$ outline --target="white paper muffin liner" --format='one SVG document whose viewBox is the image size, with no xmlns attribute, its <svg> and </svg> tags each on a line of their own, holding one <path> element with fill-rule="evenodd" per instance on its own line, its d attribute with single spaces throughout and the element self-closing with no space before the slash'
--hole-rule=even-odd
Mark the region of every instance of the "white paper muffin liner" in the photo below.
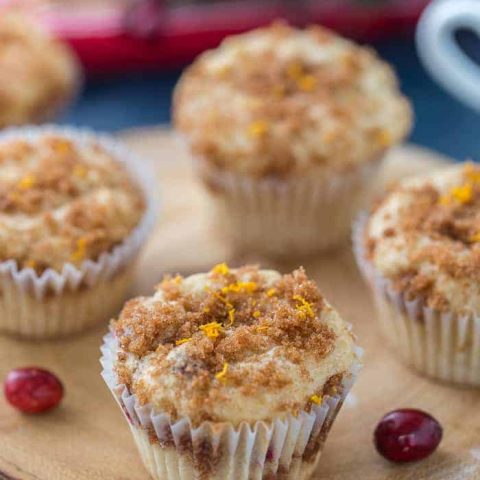
<svg viewBox="0 0 480 480">
<path fill-rule="evenodd" d="M 460 316 L 452 312 L 441 312 L 428 307 L 422 298 L 407 300 L 402 293 L 395 290 L 391 281 L 381 276 L 366 258 L 363 239 L 368 218 L 367 214 L 361 214 L 356 221 L 353 230 L 354 253 L 360 270 L 373 292 L 378 312 L 378 317 L 383 333 L 405 362 L 414 367 L 418 372 L 438 380 L 473 386 L 480 386 L 480 317 L 470 316 Z"/>
<path fill-rule="evenodd" d="M 131 266 L 154 224 L 156 213 L 156 205 L 154 177 L 145 163 L 138 160 L 125 148 L 119 143 L 111 138 L 83 129 L 47 125 L 9 128 L 0 133 L 0 143 L 17 138 L 29 141 L 50 134 L 63 136 L 78 144 L 94 142 L 98 144 L 124 165 L 134 181 L 141 188 L 146 200 L 146 210 L 139 224 L 127 238 L 110 252 L 105 252 L 95 261 L 87 259 L 79 266 L 67 263 L 60 272 L 49 268 L 40 275 L 32 268 L 19 268 L 16 261 L 10 260 L 0 263 L 0 280 L 3 294 L 0 298 L 0 330 L 23 335 L 39 337 L 66 334 L 84 329 L 81 323 L 94 324 L 100 320 L 96 312 L 103 312 L 106 321 L 116 311 L 108 312 L 108 305 L 119 309 L 129 283 L 126 277 L 130 277 Z M 90 295 L 90 289 L 103 284 L 104 296 Z"/>
<path fill-rule="evenodd" d="M 302 411 L 296 415 L 274 420 L 270 423 L 259 421 L 253 424 L 243 423 L 236 427 L 227 423 L 205 422 L 195 428 L 187 417 L 173 422 L 167 414 L 154 411 L 151 405 L 141 406 L 135 395 L 130 393 L 125 385 L 118 383 L 114 369 L 118 348 L 117 339 L 110 333 L 104 337 L 101 362 L 103 369 L 102 376 L 125 415 L 146 468 L 155 480 L 255 480 L 281 478 L 285 480 L 305 480 L 309 478 L 317 466 L 323 445 L 338 412 L 357 376 L 360 365 L 356 366 L 344 380 L 339 396 L 325 396 L 321 404 L 313 406 L 310 412 Z M 358 357 L 363 353 L 358 348 Z"/>
<path fill-rule="evenodd" d="M 213 201 L 217 229 L 224 234 L 233 245 L 234 249 L 242 253 L 254 252 L 279 257 L 297 255 L 305 255 L 330 248 L 348 240 L 352 221 L 368 199 L 375 176 L 381 165 L 381 159 L 375 159 L 352 168 L 349 171 L 327 175 L 317 173 L 306 176 L 297 176 L 286 179 L 255 179 L 244 175 L 219 170 L 211 167 L 206 161 L 199 159 L 200 173 Z"/>
</svg>

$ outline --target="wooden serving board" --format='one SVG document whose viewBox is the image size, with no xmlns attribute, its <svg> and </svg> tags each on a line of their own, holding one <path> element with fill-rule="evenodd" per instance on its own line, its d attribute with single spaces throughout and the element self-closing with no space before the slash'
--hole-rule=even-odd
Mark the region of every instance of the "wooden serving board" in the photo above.
<svg viewBox="0 0 480 480">
<path fill-rule="evenodd" d="M 354 327 L 361 345 L 366 348 L 365 367 L 327 442 L 315 480 L 461 480 L 480 479 L 480 392 L 436 383 L 417 376 L 392 356 L 379 335 L 369 294 L 357 271 L 349 247 L 337 252 L 288 265 L 272 265 L 257 259 L 250 259 L 286 272 L 302 262 L 308 273 L 316 279 L 327 298 Z M 66 396 L 60 408 L 46 415 L 24 416 L 11 408 L 0 397 L 0 479 L 33 480 L 147 480 L 148 476 L 141 463 L 126 422 L 100 377 L 99 348 L 106 324 L 81 336 L 61 341 L 42 343 L 0 338 L 0 378 L 15 366 L 40 365 L 56 372 L 65 384 Z M 234 265 L 246 259 L 231 258 L 227 247 L 214 238 L 208 227 L 208 211 L 202 190 L 194 181 L 187 155 L 171 133 L 162 129 L 127 132 L 123 137 L 133 149 L 150 160 L 157 171 L 159 187 L 162 191 L 163 209 L 156 231 L 140 260 L 132 294 L 149 293 L 165 272 L 188 274 L 209 269 L 215 263 L 226 260 Z M 373 428 L 385 412 L 400 407 L 415 407 L 424 409 L 437 417 L 444 427 L 444 439 L 438 452 L 424 462 L 404 466 L 390 465 L 376 453 L 372 441 Z M 416 147 L 402 147 L 390 155 L 382 180 L 386 182 L 404 175 L 429 169 L 446 160 Z"/>
</svg>

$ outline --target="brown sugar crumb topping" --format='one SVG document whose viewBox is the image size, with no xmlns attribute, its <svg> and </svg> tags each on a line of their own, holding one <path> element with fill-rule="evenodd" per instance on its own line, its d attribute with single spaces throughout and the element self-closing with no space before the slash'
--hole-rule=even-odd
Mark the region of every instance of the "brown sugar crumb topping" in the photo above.
<svg viewBox="0 0 480 480">
<path fill-rule="evenodd" d="M 255 53 L 256 57 L 251 57 L 244 51 L 242 59 L 246 61 L 239 67 L 227 69 L 222 75 L 222 80 L 231 83 L 241 90 L 259 97 L 265 96 L 272 97 L 272 100 L 286 100 L 295 96 L 318 96 L 325 102 L 327 93 L 334 93 L 336 89 L 344 88 L 356 80 L 362 72 L 363 62 L 362 54 L 355 52 L 346 53 L 343 59 L 336 67 L 307 63 L 300 58 L 281 61 L 273 49 Z M 314 39 L 314 32 L 321 32 L 325 35 L 324 44 L 335 41 L 335 36 L 327 30 L 316 27 L 310 27 L 307 31 Z M 252 133 L 256 135 L 267 133 L 269 124 L 259 119 L 254 125 Z M 285 30 L 285 34 L 292 35 L 293 30 L 282 24 L 277 24 L 271 27 L 273 33 Z M 268 64 L 268 69 L 263 68 Z"/>
<path fill-rule="evenodd" d="M 183 288 L 184 280 L 180 277 L 166 277 L 157 288 L 156 295 L 150 299 L 138 298 L 128 302 L 113 327 L 122 352 L 116 366 L 120 380 L 129 387 L 133 387 L 137 396 L 147 401 L 148 393 L 141 381 L 134 381 L 135 369 L 129 368 L 128 353 L 139 360 L 154 353 L 159 375 L 174 368 L 179 376 L 188 383 L 192 401 L 201 404 L 221 392 L 222 387 L 237 388 L 245 395 L 254 395 L 258 389 L 279 390 L 290 384 L 291 380 L 277 368 L 276 361 L 282 357 L 301 366 L 305 354 L 320 360 L 333 350 L 337 334 L 321 318 L 325 303 L 315 283 L 307 278 L 305 271 L 301 268 L 291 274 L 275 277 L 273 284 L 253 265 L 233 270 L 223 263 L 213 268 L 208 275 L 208 282 L 200 291 Z M 172 364 L 169 354 L 179 348 L 184 349 L 185 360 L 181 367 Z M 271 358 L 265 360 L 264 353 L 273 351 Z"/>
<path fill-rule="evenodd" d="M 275 282 L 275 286 L 266 285 L 257 267 L 248 266 L 235 270 L 230 270 L 226 273 L 219 273 L 216 266 L 209 274 L 211 282 L 199 295 L 182 291 L 182 281 L 178 282 L 179 277 L 166 277 L 158 287 L 157 292 L 161 292 L 163 299 L 146 306 L 144 297 L 129 301 L 115 324 L 115 330 L 123 349 L 142 358 L 162 345 L 169 349 L 186 343 L 192 354 L 201 355 L 214 344 L 215 351 L 225 357 L 225 361 L 237 361 L 250 353 L 263 351 L 265 340 L 288 346 L 307 348 L 321 357 L 327 353 L 331 342 L 329 333 L 318 319 L 323 307 L 323 299 L 314 282 L 308 279 L 302 268 L 289 275 L 285 275 Z M 215 362 L 215 371 L 224 367 L 223 362 Z M 246 275 L 250 277 L 249 281 L 240 280 Z M 312 338 L 318 335 L 323 338 Z"/>
<path fill-rule="evenodd" d="M 403 207 L 395 229 L 387 228 L 383 233 L 383 238 L 403 237 L 406 242 L 410 267 L 393 278 L 395 287 L 406 294 L 408 298 L 426 298 L 430 306 L 441 310 L 448 308 L 448 302 L 435 288 L 434 279 L 420 272 L 417 266 L 427 262 L 434 265 L 450 277 L 457 280 L 468 279 L 480 282 L 480 168 L 468 162 L 463 169 L 460 181 L 445 192 L 437 189 L 430 181 L 421 186 L 410 187 L 401 185 L 393 190 L 393 195 L 397 192 L 411 194 L 415 200 Z M 373 240 L 366 231 L 365 242 L 367 257 L 372 260 L 382 239 Z M 374 212 L 380 210 L 392 193 L 387 194 L 384 200 L 376 205 Z M 419 238 L 428 238 L 429 241 L 419 242 Z"/>
<path fill-rule="evenodd" d="M 49 267 L 60 270 L 65 263 L 79 264 L 86 259 L 96 260 L 99 256 L 123 241 L 138 223 L 145 209 L 145 198 L 122 165 L 110 156 L 101 146 L 96 144 L 80 147 L 70 139 L 51 134 L 32 141 L 14 139 L 0 143 L 0 228 L 4 233 L 0 238 L 0 261 L 15 259 L 21 267 L 32 267 L 39 273 Z"/>
<path fill-rule="evenodd" d="M 394 279 L 394 288 L 398 291 L 404 292 L 406 299 L 411 300 L 422 298 L 427 300 L 430 307 L 439 310 L 446 310 L 448 307 L 448 303 L 444 296 L 438 293 L 435 288 L 433 279 L 415 271 L 406 271 Z"/>
<path fill-rule="evenodd" d="M 216 50 L 200 56 L 184 74 L 177 87 L 174 98 L 174 117 L 177 127 L 190 137 L 192 150 L 220 168 L 241 168 L 259 176 L 282 176 L 302 171 L 308 166 L 323 166 L 330 164 L 336 168 L 347 168 L 355 163 L 352 150 L 366 160 L 374 158 L 401 138 L 409 129 L 411 115 L 406 101 L 398 91 L 394 74 L 387 65 L 380 61 L 373 51 L 342 40 L 335 34 L 319 26 L 312 26 L 302 31 L 278 22 L 270 26 L 236 37 L 229 38 Z M 364 79 L 376 71 L 381 79 L 377 90 L 370 91 Z M 198 122 L 198 108 L 191 109 L 197 103 L 211 105 L 207 114 Z M 245 136 L 245 144 L 251 144 L 251 150 L 231 149 L 238 143 L 236 135 Z M 308 39 L 308 47 L 290 48 L 288 42 Z M 308 163 L 298 152 L 300 147 L 296 142 L 303 137 L 302 150 L 308 151 Z M 216 59 L 232 54 L 231 62 L 216 66 Z M 222 142 L 218 137 L 219 131 L 232 136 L 231 142 Z M 310 49 L 314 52 L 325 50 L 325 58 L 307 54 Z M 255 37 L 266 44 L 266 48 L 256 48 Z M 231 102 L 231 108 L 222 108 L 227 102 Z M 251 163 L 247 159 L 254 154 L 255 161 Z M 232 120 L 232 109 L 239 114 Z M 397 116 L 399 121 L 391 125 Z M 281 55 L 284 45 L 286 54 Z M 365 117 L 372 117 L 367 123 Z M 387 108 L 381 108 L 384 102 Z"/>
</svg>

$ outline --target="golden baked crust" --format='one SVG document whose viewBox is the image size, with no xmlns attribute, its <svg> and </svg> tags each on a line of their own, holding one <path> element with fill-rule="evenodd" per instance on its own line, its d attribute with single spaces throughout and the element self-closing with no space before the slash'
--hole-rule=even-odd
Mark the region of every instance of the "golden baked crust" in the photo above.
<svg viewBox="0 0 480 480">
<path fill-rule="evenodd" d="M 145 210 L 145 198 L 122 165 L 98 144 L 94 142 L 78 143 L 60 135 L 46 134 L 30 140 L 10 139 L 0 141 L 0 261 L 15 260 L 20 268 L 31 267 L 41 274 L 47 267 L 60 271 L 66 263 L 80 264 L 87 259 L 96 260 L 102 253 L 107 252 L 124 240 L 138 224 Z"/>
<path fill-rule="evenodd" d="M 188 417 L 196 424 L 206 420 L 233 422 L 267 420 L 275 416 L 297 412 L 321 401 L 321 396 L 339 387 L 344 375 L 348 375 L 355 360 L 354 341 L 348 327 L 324 300 L 314 282 L 308 279 L 302 268 L 287 276 L 249 266 L 233 270 L 221 263 L 208 274 L 167 278 L 158 286 L 154 296 L 136 298 L 127 303 L 119 318 L 112 326 L 120 347 L 115 367 L 120 382 L 125 384 L 139 399 L 142 404 L 152 403 L 158 411 L 168 412 L 173 418 Z"/>
<path fill-rule="evenodd" d="M 423 177 L 407 180 L 391 190 L 376 206 L 366 228 L 364 240 L 368 259 L 383 276 L 392 280 L 395 288 L 406 295 L 407 299 L 423 299 L 429 307 L 443 311 L 452 311 L 458 314 L 480 314 L 480 168 L 471 162 L 450 167 Z"/>
<path fill-rule="evenodd" d="M 176 88 L 174 99 L 174 119 L 177 128 L 186 134 L 194 153 L 216 167 L 257 176 L 277 176 L 307 172 L 313 168 L 342 170 L 356 164 L 378 158 L 384 150 L 403 139 L 410 129 L 412 117 L 408 102 L 399 92 L 395 75 L 389 66 L 378 58 L 374 52 L 344 39 L 321 27 L 311 27 L 305 30 L 294 29 L 284 24 L 277 23 L 272 26 L 229 38 L 217 49 L 202 54 L 185 73 Z"/>
<path fill-rule="evenodd" d="M 79 80 L 78 64 L 69 48 L 52 38 L 34 22 L 25 16 L 0 11 L 0 127 L 35 122 L 48 118 L 72 96 Z"/>
</svg>

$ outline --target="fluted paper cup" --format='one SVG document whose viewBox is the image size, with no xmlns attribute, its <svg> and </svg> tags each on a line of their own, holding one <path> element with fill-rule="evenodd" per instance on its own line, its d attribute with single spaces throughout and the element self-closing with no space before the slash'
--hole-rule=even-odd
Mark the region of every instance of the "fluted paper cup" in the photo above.
<svg viewBox="0 0 480 480">
<path fill-rule="evenodd" d="M 103 368 L 102 377 L 125 415 L 144 465 L 152 477 L 157 480 L 254 480 L 281 478 L 285 480 L 307 480 L 317 467 L 323 446 L 337 414 L 358 373 L 357 367 L 345 377 L 337 395 L 324 397 L 321 404 L 312 406 L 311 412 L 301 411 L 297 414 L 268 422 L 260 421 L 251 424 L 244 422 L 237 426 L 226 423 L 205 422 L 195 427 L 189 419 L 184 418 L 174 421 L 165 413 L 156 411 L 151 405 L 141 405 L 135 395 L 128 391 L 126 386 L 118 383 L 114 368 L 118 347 L 116 337 L 111 333 L 104 338 L 101 361 Z"/>
<path fill-rule="evenodd" d="M 128 151 L 114 140 L 104 136 L 100 136 L 86 130 L 49 126 L 43 127 L 23 127 L 7 129 L 0 136 L 0 142 L 17 138 L 32 140 L 50 134 L 60 135 L 78 144 L 94 142 L 98 144 L 124 165 L 145 196 L 146 204 L 145 213 L 137 226 L 125 240 L 111 251 L 103 254 L 95 261 L 87 259 L 79 266 L 68 263 L 64 265 L 61 272 L 48 268 L 40 275 L 32 268 L 19 268 L 15 260 L 0 262 L 0 331 L 25 337 L 36 338 L 49 338 L 67 335 L 81 331 L 99 322 L 108 320 L 117 313 L 122 306 L 133 276 L 134 262 L 154 223 L 155 215 L 155 205 L 153 177 L 147 166 L 139 161 Z"/>
<path fill-rule="evenodd" d="M 363 242 L 365 228 L 368 216 L 363 213 L 356 221 L 353 231 L 354 252 L 359 268 L 372 290 L 378 312 L 377 316 L 383 333 L 389 342 L 402 359 L 420 373 L 438 380 L 472 386 L 480 386 L 480 317 L 472 315 L 461 316 L 451 312 L 441 312 L 427 306 L 422 298 L 408 299 L 402 293 L 395 290 L 391 281 L 381 276 L 366 257 Z"/>
<path fill-rule="evenodd" d="M 247 176 L 215 169 L 204 161 L 199 160 L 200 175 L 210 194 L 214 211 L 214 220 L 216 227 L 229 241 L 239 253 L 255 252 L 275 257 L 301 256 L 328 249 L 347 241 L 349 237 L 351 224 L 358 212 L 369 198 L 375 177 L 381 165 L 381 159 L 375 159 L 342 172 L 326 174 L 318 172 L 303 176 L 293 176 L 287 179 L 257 179 Z"/>
</svg>

